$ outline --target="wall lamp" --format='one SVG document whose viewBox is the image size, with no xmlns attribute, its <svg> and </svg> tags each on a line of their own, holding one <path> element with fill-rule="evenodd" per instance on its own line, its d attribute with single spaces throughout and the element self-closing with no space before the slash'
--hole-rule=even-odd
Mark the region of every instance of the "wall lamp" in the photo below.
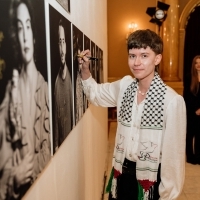
<svg viewBox="0 0 200 200">
<path fill-rule="evenodd" d="M 131 22 L 128 26 L 128 31 L 129 31 L 126 35 L 126 40 L 127 40 L 129 35 L 138 29 L 138 27 L 137 23 L 133 22 Z"/>
</svg>

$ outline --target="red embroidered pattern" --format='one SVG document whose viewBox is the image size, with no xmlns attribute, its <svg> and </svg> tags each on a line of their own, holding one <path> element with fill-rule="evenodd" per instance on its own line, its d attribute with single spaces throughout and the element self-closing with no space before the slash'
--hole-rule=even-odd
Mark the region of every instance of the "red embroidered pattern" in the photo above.
<svg viewBox="0 0 200 200">
<path fill-rule="evenodd" d="M 116 178 L 121 174 L 118 170 L 114 169 L 114 178 Z"/>
<path fill-rule="evenodd" d="M 138 180 L 138 181 L 145 191 L 145 192 L 149 190 L 151 186 L 153 186 L 156 181 L 150 181 L 146 179 L 147 180 Z"/>
</svg>

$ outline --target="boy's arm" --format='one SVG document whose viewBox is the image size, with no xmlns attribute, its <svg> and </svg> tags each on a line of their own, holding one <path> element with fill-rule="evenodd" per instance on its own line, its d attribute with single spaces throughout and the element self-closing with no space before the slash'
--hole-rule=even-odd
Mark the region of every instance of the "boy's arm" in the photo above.
<svg viewBox="0 0 200 200">
<path fill-rule="evenodd" d="M 181 95 L 176 95 L 170 102 L 166 110 L 167 114 L 166 119 L 166 127 L 163 140 L 162 156 L 161 165 L 161 182 L 159 188 L 160 200 L 169 200 L 177 199 L 181 192 L 183 187 L 185 176 L 185 153 L 186 131 L 186 112 L 185 103 Z"/>
</svg>

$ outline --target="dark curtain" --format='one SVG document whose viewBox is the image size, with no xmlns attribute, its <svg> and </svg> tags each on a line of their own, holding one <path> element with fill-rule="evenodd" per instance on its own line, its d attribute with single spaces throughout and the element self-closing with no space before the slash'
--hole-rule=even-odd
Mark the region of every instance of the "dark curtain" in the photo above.
<svg viewBox="0 0 200 200">
<path fill-rule="evenodd" d="M 200 55 L 200 5 L 199 5 L 195 7 L 188 18 L 188 21 L 186 27 L 185 43 L 184 52 L 184 75 L 183 79 L 184 83 L 184 87 L 185 89 L 189 87 L 190 87 L 191 75 L 191 67 L 193 58 L 197 55 Z"/>
</svg>

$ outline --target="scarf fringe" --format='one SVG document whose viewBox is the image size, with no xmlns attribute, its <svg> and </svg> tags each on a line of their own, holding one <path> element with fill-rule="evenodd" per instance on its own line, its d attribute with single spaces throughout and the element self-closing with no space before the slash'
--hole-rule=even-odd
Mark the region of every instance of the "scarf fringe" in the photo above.
<svg viewBox="0 0 200 200">
<path fill-rule="evenodd" d="M 106 187 L 106 193 L 110 193 L 111 192 L 113 198 L 117 198 L 117 177 L 120 173 L 114 169 L 114 166 L 111 171 L 110 176 L 108 183 Z"/>
<path fill-rule="evenodd" d="M 112 197 L 115 199 L 117 199 L 117 178 L 113 178 L 112 183 L 112 190 L 111 188 Z"/>
</svg>

